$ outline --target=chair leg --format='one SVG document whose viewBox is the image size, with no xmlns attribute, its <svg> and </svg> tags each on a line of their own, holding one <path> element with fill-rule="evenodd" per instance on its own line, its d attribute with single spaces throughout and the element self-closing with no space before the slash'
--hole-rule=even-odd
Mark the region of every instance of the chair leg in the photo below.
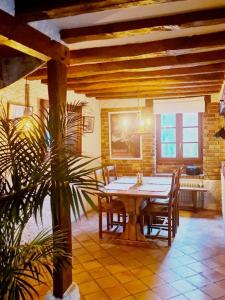
<svg viewBox="0 0 225 300">
<path fill-rule="evenodd" d="M 177 203 L 176 211 L 177 213 L 177 226 L 179 226 L 179 204 Z"/>
<path fill-rule="evenodd" d="M 176 212 L 176 208 L 174 205 L 172 216 L 172 229 L 173 239 L 175 237 L 177 230 L 177 225 Z"/>
<path fill-rule="evenodd" d="M 113 212 L 112 214 L 111 212 L 110 217 L 111 229 L 113 226 Z"/>
<path fill-rule="evenodd" d="M 122 215 L 123 223 L 123 232 L 125 232 L 126 226 L 126 213 Z"/>
<path fill-rule="evenodd" d="M 99 215 L 99 239 L 102 239 L 103 235 L 102 237 L 102 213 L 100 210 Z"/>
<path fill-rule="evenodd" d="M 147 234 L 150 235 L 152 231 L 152 226 L 151 228 L 152 222 L 152 217 L 151 216 L 147 216 Z"/>
<path fill-rule="evenodd" d="M 111 223 L 110 222 L 110 215 L 111 214 L 107 213 L 107 230 L 109 231 Z"/>
<path fill-rule="evenodd" d="M 120 214 L 118 212 L 117 217 L 117 221 L 120 222 Z"/>
<path fill-rule="evenodd" d="M 138 217 L 138 221 L 140 225 L 140 230 L 143 235 L 144 235 L 144 216 L 143 215 L 139 215 Z"/>
<path fill-rule="evenodd" d="M 169 212 L 168 219 L 168 247 L 171 247 L 171 238 L 172 240 L 171 236 L 172 232 L 171 231 L 171 212 Z"/>
</svg>

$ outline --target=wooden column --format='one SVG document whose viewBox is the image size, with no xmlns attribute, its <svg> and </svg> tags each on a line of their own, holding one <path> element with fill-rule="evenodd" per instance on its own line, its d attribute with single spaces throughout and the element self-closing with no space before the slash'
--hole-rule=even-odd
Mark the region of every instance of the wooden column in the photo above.
<svg viewBox="0 0 225 300">
<path fill-rule="evenodd" d="M 52 164 L 52 168 L 56 167 L 56 166 L 63 157 L 64 153 L 64 144 L 62 128 L 60 125 L 60 120 L 66 112 L 66 83 L 67 67 L 59 61 L 52 60 L 47 63 L 48 71 L 48 82 L 49 104 L 49 111 L 50 133 L 52 140 L 58 146 L 57 154 Z M 56 181 L 51 194 L 51 204 L 53 224 L 53 232 L 59 229 L 65 232 L 66 250 L 69 255 L 72 255 L 71 228 L 70 207 L 65 205 L 60 187 L 60 181 Z M 72 282 L 72 261 L 70 261 L 70 266 L 67 265 L 54 271 L 53 284 L 53 295 L 57 298 L 63 298 L 63 295 L 70 286 Z"/>
<path fill-rule="evenodd" d="M 205 112 L 208 113 L 208 107 L 211 102 L 211 95 L 206 95 L 204 96 L 205 106 Z"/>
</svg>

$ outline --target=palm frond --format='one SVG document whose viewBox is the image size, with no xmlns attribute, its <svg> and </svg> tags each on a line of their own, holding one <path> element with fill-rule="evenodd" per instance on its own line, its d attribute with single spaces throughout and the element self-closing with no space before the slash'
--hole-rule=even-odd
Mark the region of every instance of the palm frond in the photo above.
<svg viewBox="0 0 225 300">
<path fill-rule="evenodd" d="M 76 219 L 80 218 L 82 210 L 86 214 L 84 202 L 86 201 L 92 208 L 97 209 L 91 197 L 96 190 L 97 183 L 93 176 L 95 169 L 95 159 L 78 155 L 70 149 L 70 144 L 73 139 L 79 139 L 81 135 L 74 135 L 74 127 L 80 126 L 82 119 L 66 116 L 62 113 L 57 121 L 58 128 L 62 134 L 63 144 L 59 145 L 54 138 L 54 124 L 50 123 L 48 111 L 44 111 L 42 116 L 34 115 L 22 120 L 8 120 L 4 110 L 0 117 L 0 299 L 7 300 L 32 299 L 35 289 L 34 283 L 44 283 L 46 275 L 52 276 L 53 268 L 62 266 L 70 261 L 70 257 L 66 253 L 65 232 L 57 232 L 54 227 L 54 236 L 49 232 L 41 232 L 32 242 L 25 244 L 21 244 L 22 234 L 27 223 L 31 216 L 41 216 L 45 198 L 53 193 L 63 194 L 62 200 L 65 207 L 71 208 Z M 54 197 L 50 200 L 52 212 L 56 215 Z M 29 131 L 25 128 L 29 124 Z M 65 111 L 65 107 L 60 110 Z"/>
</svg>

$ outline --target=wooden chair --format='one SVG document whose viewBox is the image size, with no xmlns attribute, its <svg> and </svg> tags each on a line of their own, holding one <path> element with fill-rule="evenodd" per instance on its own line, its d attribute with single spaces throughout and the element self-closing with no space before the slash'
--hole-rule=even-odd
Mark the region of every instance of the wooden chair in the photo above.
<svg viewBox="0 0 225 300">
<path fill-rule="evenodd" d="M 121 225 L 123 228 L 123 232 L 125 231 L 126 225 L 126 211 L 124 205 L 121 201 L 115 200 L 109 197 L 99 195 L 98 197 L 99 219 L 99 238 L 102 239 L 103 237 L 103 233 L 110 233 L 115 232 Z M 95 171 L 95 177 L 98 190 L 99 189 L 103 186 L 107 184 L 105 177 L 105 173 L 103 168 L 99 169 Z M 107 230 L 103 230 L 103 213 L 106 213 L 107 221 L 106 220 Z M 113 221 L 113 214 L 117 214 L 122 216 L 122 221 Z M 112 230 L 114 226 L 116 226 L 114 230 Z"/>
<path fill-rule="evenodd" d="M 107 165 L 103 167 L 105 179 L 106 179 L 107 184 L 109 184 L 109 183 L 114 181 L 117 180 L 117 176 L 116 165 Z"/>
<path fill-rule="evenodd" d="M 116 165 L 114 164 L 112 165 L 107 165 L 103 167 L 105 179 L 106 179 L 106 183 L 108 184 L 118 179 L 117 174 Z M 112 226 L 118 224 L 116 223 L 120 223 L 120 221 L 123 217 L 123 215 L 119 214 L 117 214 L 117 220 L 116 222 L 113 218 L 113 214 L 111 214 L 110 219 L 111 224 Z M 113 196 L 111 199 L 114 200 L 119 201 L 121 200 L 117 197 Z"/>
<path fill-rule="evenodd" d="M 180 169 L 179 169 L 173 173 L 170 192 L 170 195 L 168 199 L 155 199 L 149 200 L 145 206 L 141 209 L 140 220 L 142 231 L 144 234 L 144 229 L 145 221 L 147 221 L 148 236 L 152 238 L 166 238 L 168 241 L 168 246 L 171 246 L 172 237 L 176 237 L 175 236 L 177 230 L 178 200 L 179 182 L 180 174 Z M 159 235 L 161 230 L 169 232 L 168 233 L 167 237 L 163 237 Z M 151 235 L 153 229 L 157 229 L 158 231 L 156 235 Z"/>
</svg>

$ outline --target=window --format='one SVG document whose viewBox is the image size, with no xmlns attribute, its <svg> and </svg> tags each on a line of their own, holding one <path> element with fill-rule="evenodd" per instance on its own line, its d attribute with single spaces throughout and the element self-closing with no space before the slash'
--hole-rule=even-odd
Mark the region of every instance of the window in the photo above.
<svg viewBox="0 0 225 300">
<path fill-rule="evenodd" d="M 157 161 L 175 161 L 183 163 L 188 162 L 202 162 L 202 136 L 201 132 L 202 126 L 202 119 L 200 113 L 189 113 L 177 114 L 173 114 L 165 114 L 157 115 L 157 125 L 156 123 L 157 133 L 156 137 L 157 139 Z"/>
</svg>

